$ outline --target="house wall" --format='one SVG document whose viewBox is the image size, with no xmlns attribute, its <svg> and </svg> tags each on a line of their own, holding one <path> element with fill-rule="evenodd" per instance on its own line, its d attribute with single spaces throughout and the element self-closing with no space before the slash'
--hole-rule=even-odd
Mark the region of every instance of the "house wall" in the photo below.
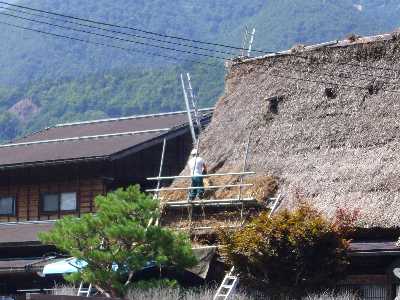
<svg viewBox="0 0 400 300">
<path fill-rule="evenodd" d="M 109 181 L 107 186 L 109 190 L 134 184 L 138 184 L 141 186 L 142 190 L 155 187 L 157 183 L 156 181 L 148 181 L 147 177 L 154 177 L 158 176 L 162 151 L 162 142 L 147 149 L 125 157 L 112 163 L 112 169 L 109 176 L 112 177 L 113 181 Z M 188 131 L 187 133 L 167 140 L 166 145 L 162 174 L 162 176 L 176 176 L 184 169 L 192 147 L 192 141 L 190 133 Z M 167 185 L 170 183 L 163 180 L 162 185 Z"/>
<path fill-rule="evenodd" d="M 15 214 L 14 216 L 0 216 L 0 222 L 29 221 L 58 219 L 63 216 L 68 215 L 74 215 L 79 216 L 83 213 L 86 213 L 94 211 L 94 201 L 95 196 L 105 193 L 105 187 L 101 178 L 96 178 L 80 179 L 78 177 L 73 180 L 67 181 L 57 181 L 41 183 L 26 184 L 6 185 L 0 186 L 0 197 L 15 197 L 16 201 Z M 77 210 L 72 212 L 45 213 L 40 210 L 41 198 L 44 193 L 62 193 L 65 192 L 75 192 L 77 199 Z"/>
<path fill-rule="evenodd" d="M 65 215 L 74 215 L 79 216 L 83 213 L 94 212 L 94 199 L 97 195 L 106 193 L 117 188 L 124 187 L 135 184 L 139 184 L 143 190 L 155 186 L 156 181 L 148 181 L 146 177 L 154 177 L 158 175 L 162 150 L 162 141 L 143 150 L 122 156 L 114 161 L 109 159 L 87 162 L 74 162 L 37 166 L 26 166 L 17 168 L 0 170 L 0 197 L 14 197 L 16 201 L 15 216 L 0 216 L 0 222 L 8 222 L 29 221 L 58 219 Z M 178 175 L 185 166 L 192 146 L 190 133 L 188 132 L 167 140 L 162 176 Z M 61 212 L 53 214 L 41 212 L 41 196 L 46 193 L 66 193 L 74 191 L 77 195 L 77 210 L 72 212 Z M 168 184 L 168 181 L 161 184 Z"/>
<path fill-rule="evenodd" d="M 371 300 L 390 300 L 395 298 L 395 286 L 387 274 L 365 274 L 363 275 L 351 275 L 346 278 L 347 279 L 337 286 L 337 290 L 344 293 L 348 293 L 357 295 L 360 299 Z"/>
</svg>

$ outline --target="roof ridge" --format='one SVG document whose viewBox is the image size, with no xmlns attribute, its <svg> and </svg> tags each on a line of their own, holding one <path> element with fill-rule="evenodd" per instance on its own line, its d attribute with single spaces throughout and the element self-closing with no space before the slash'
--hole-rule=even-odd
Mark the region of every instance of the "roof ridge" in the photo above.
<svg viewBox="0 0 400 300">
<path fill-rule="evenodd" d="M 176 111 L 174 112 L 170 112 L 151 114 L 139 115 L 135 115 L 123 117 L 111 118 L 100 119 L 96 120 L 88 121 L 75 122 L 58 124 L 51 127 L 55 128 L 73 126 L 91 124 L 110 122 L 120 121 L 134 119 L 150 118 L 155 117 L 174 115 L 187 113 L 187 111 Z M 214 110 L 214 107 L 209 107 L 207 108 L 199 109 L 199 111 L 209 111 Z"/>
<path fill-rule="evenodd" d="M 6 144 L 0 145 L 0 148 L 7 148 L 20 146 L 24 146 L 41 144 L 45 144 L 61 142 L 75 141 L 80 140 L 99 139 L 104 138 L 117 137 L 131 135 L 151 133 L 156 133 L 165 131 L 169 131 L 171 128 L 161 128 L 157 129 L 143 130 L 137 131 L 123 132 L 107 134 L 94 135 L 74 137 L 65 138 L 57 139 L 42 140 L 27 142 L 16 143 Z"/>
<path fill-rule="evenodd" d="M 319 43 L 306 45 L 302 45 L 302 52 L 309 52 L 317 50 L 321 48 L 329 48 L 342 47 L 361 44 L 370 43 L 391 39 L 397 32 L 397 30 L 380 34 L 363 36 L 359 36 L 355 41 L 351 41 L 347 38 L 343 39 L 338 39 L 330 41 Z M 288 55 L 288 56 L 297 54 L 297 52 L 294 52 L 293 47 L 288 49 L 280 51 L 272 52 L 264 55 L 248 58 L 243 59 L 235 63 L 245 63 L 278 56 Z"/>
</svg>

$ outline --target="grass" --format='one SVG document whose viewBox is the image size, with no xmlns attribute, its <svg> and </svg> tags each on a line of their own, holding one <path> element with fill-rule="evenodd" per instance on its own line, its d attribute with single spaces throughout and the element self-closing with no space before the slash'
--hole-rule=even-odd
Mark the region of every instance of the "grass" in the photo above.
<svg viewBox="0 0 400 300">
<path fill-rule="evenodd" d="M 160 288 L 157 288 L 146 291 L 142 290 L 136 290 L 130 291 L 126 297 L 126 299 L 131 300 L 180 300 L 208 300 L 213 299 L 215 293 L 215 289 L 209 288 L 204 288 L 200 290 L 184 290 L 176 289 Z M 243 292 L 240 292 L 229 298 L 232 300 L 250 300 L 253 299 Z"/>
<path fill-rule="evenodd" d="M 55 285 L 53 290 L 51 292 L 52 295 L 59 295 L 72 296 L 76 296 L 78 291 L 74 286 L 66 285 Z"/>
<path fill-rule="evenodd" d="M 155 288 L 147 290 L 138 289 L 136 290 L 131 290 L 125 297 L 126 300 L 208 300 L 213 299 L 216 289 L 208 287 L 198 289 L 190 289 L 168 288 Z M 349 292 L 342 292 L 327 291 L 317 294 L 310 294 L 301 300 L 358 300 L 361 299 L 354 294 Z M 54 290 L 52 291 L 52 295 L 58 295 L 77 296 L 77 290 L 75 287 L 66 285 L 56 285 Z M 249 296 L 246 292 L 236 291 L 233 296 L 230 297 L 230 300 L 243 300 L 272 299 L 259 296 Z M 289 298 L 284 298 L 285 300 L 289 300 Z"/>
<path fill-rule="evenodd" d="M 326 291 L 319 294 L 311 294 L 304 298 L 303 300 L 358 300 L 359 298 L 357 295 L 349 292 L 344 292 L 336 293 L 332 291 Z"/>
</svg>

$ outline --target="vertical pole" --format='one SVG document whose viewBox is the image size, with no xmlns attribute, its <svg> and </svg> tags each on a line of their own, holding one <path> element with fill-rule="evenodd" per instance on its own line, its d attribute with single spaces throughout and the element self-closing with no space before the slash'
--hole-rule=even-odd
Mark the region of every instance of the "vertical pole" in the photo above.
<svg viewBox="0 0 400 300">
<path fill-rule="evenodd" d="M 58 202 L 58 207 L 57 218 L 60 219 L 61 219 L 61 191 L 60 184 L 58 181 L 57 186 Z M 49 214 L 49 218 L 50 220 L 50 216 Z"/>
<path fill-rule="evenodd" d="M 81 216 L 81 206 L 82 202 L 81 195 L 81 180 L 80 175 L 79 164 L 77 164 L 76 167 L 76 172 L 77 170 L 76 177 L 76 185 L 77 187 L 76 192 L 77 197 L 76 201 L 77 207 L 76 207 L 79 219 Z"/>
<path fill-rule="evenodd" d="M 11 196 L 11 182 L 10 175 L 8 175 L 7 182 L 7 195 L 8 197 Z M 7 222 L 10 222 L 10 214 L 8 214 L 7 217 Z M 14 200 L 17 201 L 17 200 L 18 199 Z"/>
<path fill-rule="evenodd" d="M 190 96 L 191 100 L 194 110 L 194 114 L 196 123 L 199 133 L 201 133 L 201 125 L 199 116 L 198 103 L 193 91 L 191 83 L 191 78 L 189 73 L 187 73 L 188 85 L 188 89 L 190 93 Z"/>
<path fill-rule="evenodd" d="M 189 226 L 189 235 L 191 231 L 192 220 L 193 210 L 193 205 L 191 202 L 189 206 L 188 204 L 188 208 Z M 191 176 L 192 176 L 190 185 L 192 186 L 192 179 L 194 175 L 195 167 L 197 160 L 198 156 L 198 152 L 196 152 L 195 161 L 194 167 L 192 171 Z M 196 146 L 195 150 L 196 148 L 199 152 L 200 137 L 197 139 Z M 190 191 L 187 196 L 187 201 L 190 202 Z"/>
<path fill-rule="evenodd" d="M 27 209 L 26 207 L 27 221 L 31 220 L 30 219 L 30 212 L 31 200 L 30 202 L 31 194 L 31 186 L 29 183 L 27 186 Z"/>
<path fill-rule="evenodd" d="M 249 47 L 248 48 L 247 55 L 249 58 L 252 50 L 252 46 L 254 39 L 256 29 L 254 27 L 253 29 L 250 37 Z"/>
<path fill-rule="evenodd" d="M 193 122 L 191 114 L 191 111 L 188 98 L 184 81 L 183 76 L 181 73 L 181 80 L 185 103 L 188 117 L 190 128 L 191 133 L 192 137 L 193 145 L 197 144 L 196 143 L 196 138 L 194 129 Z"/>
<path fill-rule="evenodd" d="M 93 208 L 94 194 L 92 188 L 91 188 L 89 192 L 89 208 L 90 212 L 93 212 Z"/>
<path fill-rule="evenodd" d="M 160 166 L 158 175 L 159 179 L 162 175 L 162 172 L 163 168 L 164 160 L 166 145 L 166 138 L 164 138 L 163 141 L 162 152 L 160 162 Z M 157 190 L 161 189 L 160 188 L 161 181 L 162 180 L 158 179 L 157 184 Z M 159 197 L 159 191 L 157 191 L 156 196 L 157 200 Z"/>
<path fill-rule="evenodd" d="M 43 205 L 43 200 L 42 193 L 41 184 L 40 180 L 42 179 L 39 179 L 38 186 L 38 193 L 39 195 L 38 200 L 38 204 L 37 209 L 38 207 L 37 214 L 37 218 L 40 222 L 41 218 L 41 212 Z"/>
<path fill-rule="evenodd" d="M 248 138 L 246 146 L 244 160 L 242 172 L 244 173 L 246 171 L 248 156 L 250 141 L 251 136 L 252 132 L 250 132 Z M 239 189 L 239 194 L 238 199 L 241 200 L 242 196 L 242 186 L 240 186 Z M 244 204 L 242 201 L 241 216 L 241 221 L 243 218 L 243 214 Z M 240 178 L 240 184 L 243 184 L 243 179 L 244 175 L 241 175 Z"/>
<path fill-rule="evenodd" d="M 15 197 L 14 208 L 16 217 L 16 221 L 18 222 L 20 221 L 19 212 L 19 201 L 21 201 L 20 192 L 20 188 L 21 188 L 19 184 L 17 186 L 16 196 Z"/>
<path fill-rule="evenodd" d="M 248 29 L 246 25 L 245 30 L 243 36 L 242 46 L 241 55 L 243 58 L 245 55 L 245 50 L 247 46 L 248 37 L 249 31 L 248 33 Z"/>
<path fill-rule="evenodd" d="M 166 138 L 163 139 L 162 155 L 161 153 L 160 166 L 158 175 L 159 179 L 162 175 L 162 173 L 164 162 L 165 153 L 166 147 Z M 155 197 L 158 201 L 159 199 L 159 192 L 161 181 L 162 180 L 158 179 L 157 184 L 157 191 Z M 157 218 L 155 225 L 158 226 L 159 222 L 159 218 Z M 150 226 L 151 224 L 151 219 L 149 224 Z"/>
</svg>

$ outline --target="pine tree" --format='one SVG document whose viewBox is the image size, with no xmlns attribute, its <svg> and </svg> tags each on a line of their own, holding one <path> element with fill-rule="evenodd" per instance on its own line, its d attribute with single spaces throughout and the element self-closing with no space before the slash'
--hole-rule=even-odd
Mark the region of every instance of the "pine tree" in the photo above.
<svg viewBox="0 0 400 300">
<path fill-rule="evenodd" d="M 66 217 L 58 221 L 50 232 L 41 234 L 40 238 L 43 243 L 55 245 L 58 249 L 80 260 L 87 262 L 87 266 L 83 267 L 80 271 L 65 277 L 71 281 L 82 281 L 93 284 L 99 290 L 109 297 L 120 297 L 124 295 L 132 284 L 132 278 L 135 272 L 140 271 L 150 263 L 159 266 L 173 265 L 179 268 L 191 267 L 197 263 L 192 251 L 189 239 L 184 235 L 156 225 L 151 221 L 158 218 L 158 201 L 141 192 L 138 186 L 132 186 L 126 189 L 119 189 L 104 196 L 99 196 L 95 198 L 96 208 L 96 214 L 85 214 L 81 218 L 71 217 Z"/>
</svg>

